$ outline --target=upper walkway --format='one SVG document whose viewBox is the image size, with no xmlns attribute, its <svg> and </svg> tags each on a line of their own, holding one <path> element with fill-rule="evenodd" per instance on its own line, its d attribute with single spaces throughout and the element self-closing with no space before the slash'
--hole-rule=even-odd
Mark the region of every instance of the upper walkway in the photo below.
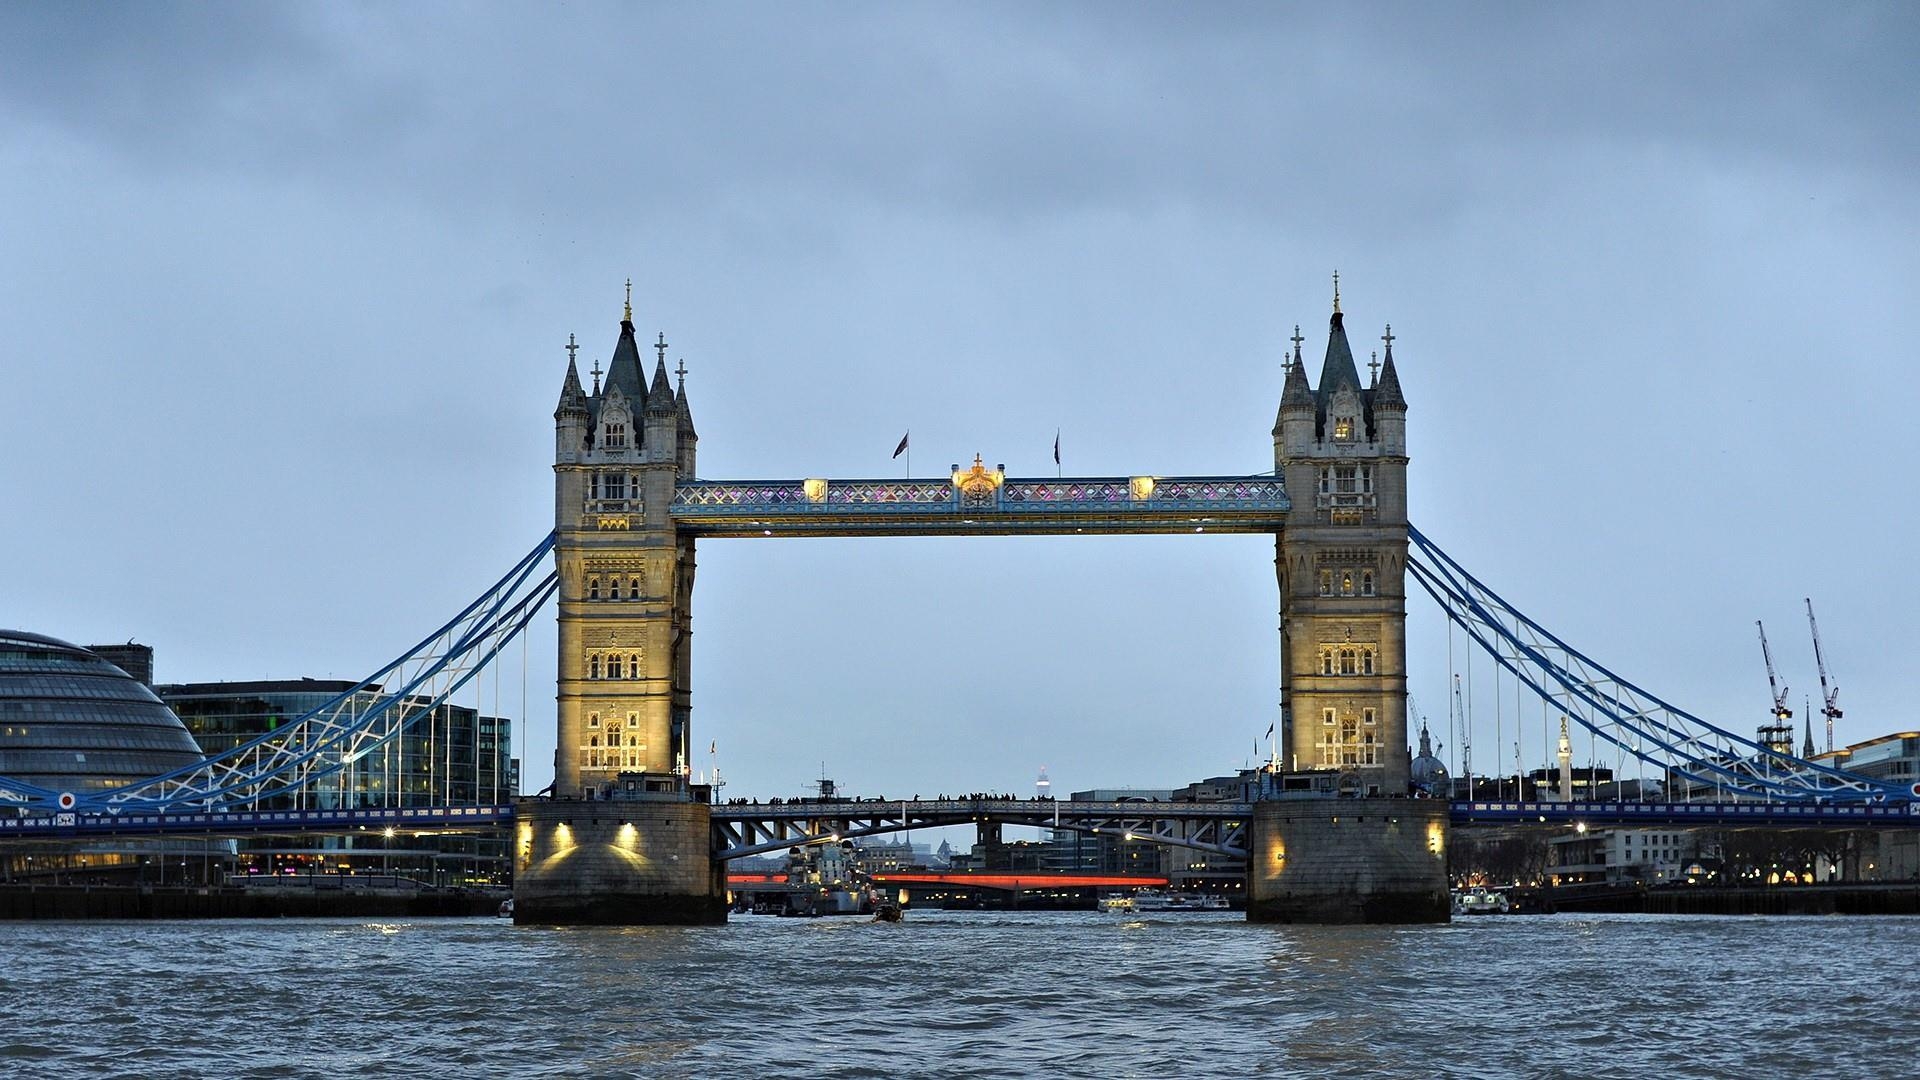
<svg viewBox="0 0 1920 1080">
<path fill-rule="evenodd" d="M 670 513 L 680 531 L 696 536 L 731 537 L 794 535 L 832 536 L 1194 533 L 1275 533 L 1281 529 L 1291 504 L 1281 479 L 1272 475 L 1193 477 L 1140 477 L 1013 479 L 978 464 L 942 479 L 858 480 L 689 481 L 677 485 Z"/>
</svg>

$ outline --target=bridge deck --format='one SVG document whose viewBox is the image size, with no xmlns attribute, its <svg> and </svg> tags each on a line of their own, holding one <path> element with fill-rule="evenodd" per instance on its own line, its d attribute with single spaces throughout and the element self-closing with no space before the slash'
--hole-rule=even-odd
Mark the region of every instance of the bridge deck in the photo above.
<svg viewBox="0 0 1920 1080">
<path fill-rule="evenodd" d="M 0 820 L 0 839 L 55 839 L 88 836 L 174 834 L 203 835 L 344 833 L 394 828 L 400 831 L 444 831 L 495 827 L 513 821 L 514 810 L 511 804 L 318 810 L 178 812 L 168 813 L 67 813 Z"/>
<path fill-rule="evenodd" d="M 1752 828 L 1839 828 L 1920 825 L 1920 803 L 1842 804 L 1731 802 L 1658 803 L 1654 802 L 1535 802 L 1459 801 L 1451 804 L 1450 818 L 1454 826 L 1532 824 L 1570 825 L 1585 824 L 1666 827 L 1714 826 Z"/>
</svg>

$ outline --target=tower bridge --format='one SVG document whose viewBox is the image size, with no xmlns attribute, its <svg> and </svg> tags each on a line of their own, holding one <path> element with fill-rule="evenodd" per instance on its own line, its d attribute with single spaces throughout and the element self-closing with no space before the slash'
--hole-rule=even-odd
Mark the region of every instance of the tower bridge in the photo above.
<svg viewBox="0 0 1920 1080">
<path fill-rule="evenodd" d="M 269 801 L 364 762 L 448 700 L 553 600 L 558 610 L 557 746 L 552 793 L 508 807 L 415 809 L 419 825 L 458 827 L 513 820 L 518 919 L 551 922 L 721 921 L 727 860 L 802 843 L 947 825 L 1020 825 L 1109 834 L 1246 858 L 1250 918 L 1329 921 L 1446 919 L 1444 843 L 1449 826 L 1610 821 L 1652 823 L 1893 825 L 1916 820 L 1914 790 L 1803 759 L 1708 723 L 1618 675 L 1507 602 L 1407 520 L 1407 414 L 1388 328 L 1382 361 L 1361 381 L 1336 295 L 1318 379 L 1309 382 L 1297 327 L 1284 362 L 1270 471 L 1220 475 L 1012 478 L 979 457 L 934 479 L 703 479 L 684 364 L 669 378 L 663 334 L 647 380 L 628 307 L 608 367 L 583 384 L 571 347 L 555 418 L 555 529 L 458 615 L 352 689 L 281 728 L 209 758 L 142 781 L 83 791 L 54 790 L 30 777 L 0 777 L 0 802 L 24 815 L 0 821 L 0 837 L 405 827 L 379 810 L 310 809 L 276 817 Z M 1282 662 L 1278 748 L 1254 799 L 1224 803 L 1098 804 L 1019 799 L 709 805 L 711 791 L 691 781 L 693 590 L 700 541 L 832 536 L 1145 534 L 1273 534 Z M 1625 804 L 1461 802 L 1409 798 L 1405 621 L 1409 580 L 1437 602 L 1455 628 L 1538 698 L 1620 754 L 1646 763 L 1693 802 Z"/>
</svg>

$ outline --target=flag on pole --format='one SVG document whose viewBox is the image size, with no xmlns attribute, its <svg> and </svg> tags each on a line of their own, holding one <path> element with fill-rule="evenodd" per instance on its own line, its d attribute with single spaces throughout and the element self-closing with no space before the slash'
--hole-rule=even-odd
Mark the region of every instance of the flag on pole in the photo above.
<svg viewBox="0 0 1920 1080">
<path fill-rule="evenodd" d="M 1053 448 L 1053 457 L 1057 466 L 1061 464 L 1060 449 L 1060 434 L 1057 428 L 1055 442 Z"/>
<path fill-rule="evenodd" d="M 1276 724 L 1271 724 L 1268 731 L 1265 736 L 1271 738 L 1273 736 Z"/>
<path fill-rule="evenodd" d="M 897 459 L 908 449 L 910 432 L 902 437 L 893 453 L 892 457 Z"/>
<path fill-rule="evenodd" d="M 710 743 L 710 748 L 709 753 L 713 754 L 717 753 L 717 740 Z"/>
</svg>

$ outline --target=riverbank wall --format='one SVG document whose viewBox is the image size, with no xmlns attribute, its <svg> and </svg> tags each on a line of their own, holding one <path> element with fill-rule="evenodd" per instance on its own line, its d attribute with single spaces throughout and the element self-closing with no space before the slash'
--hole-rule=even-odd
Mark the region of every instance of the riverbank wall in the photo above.
<svg viewBox="0 0 1920 1080">
<path fill-rule="evenodd" d="M 298 917 L 399 917 L 410 918 L 494 915 L 504 896 L 466 890 L 438 890 L 406 893 L 351 890 L 322 890 L 44 885 L 0 885 L 0 920 L 149 919 L 203 919 Z"/>
<path fill-rule="evenodd" d="M 1860 884 L 1741 887 L 1706 887 L 1696 886 L 1652 889 L 1613 888 L 1594 890 L 1568 889 L 1539 890 L 1538 896 L 1544 910 L 1558 912 L 1707 915 L 1920 915 L 1920 883 Z"/>
</svg>

